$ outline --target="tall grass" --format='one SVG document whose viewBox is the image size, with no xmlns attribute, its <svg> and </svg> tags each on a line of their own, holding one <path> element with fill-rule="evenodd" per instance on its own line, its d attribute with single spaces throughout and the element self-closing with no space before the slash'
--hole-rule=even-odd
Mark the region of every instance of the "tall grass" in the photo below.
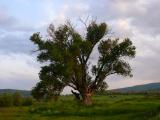
<svg viewBox="0 0 160 120">
<path fill-rule="evenodd" d="M 49 120 L 53 119 L 60 120 L 160 120 L 160 97 L 158 96 L 151 96 L 147 97 L 143 95 L 124 95 L 106 96 L 102 96 L 98 95 L 93 97 L 94 104 L 90 106 L 85 106 L 82 104 L 78 103 L 75 101 L 73 96 L 61 96 L 59 101 L 55 102 L 54 101 L 40 102 L 34 102 L 34 104 L 30 106 L 26 107 L 10 107 L 0 108 L 0 119 L 5 120 Z"/>
</svg>

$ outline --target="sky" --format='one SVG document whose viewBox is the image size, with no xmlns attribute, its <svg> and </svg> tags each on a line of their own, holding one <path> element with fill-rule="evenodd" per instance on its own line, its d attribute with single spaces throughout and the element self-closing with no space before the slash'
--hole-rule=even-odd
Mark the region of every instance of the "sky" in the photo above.
<svg viewBox="0 0 160 120">
<path fill-rule="evenodd" d="M 119 76 L 110 76 L 106 78 L 106 80 L 109 86 L 109 89 L 120 88 L 130 86 L 155 82 L 160 82 L 160 73 L 159 75 L 160 67 L 160 1 L 158 0 L 100 0 L 96 1 L 90 0 L 0 0 L 0 89 L 6 89 L 4 88 L 15 89 L 19 89 L 30 90 L 39 81 L 38 77 L 38 73 L 41 65 L 36 61 L 36 54 L 31 51 L 36 49 L 29 39 L 31 35 L 35 32 L 40 32 L 44 35 L 46 35 L 46 30 L 49 24 L 52 23 L 55 25 L 63 24 L 68 18 L 76 24 L 79 18 L 85 19 L 88 15 L 92 18 L 96 18 L 98 22 L 106 22 L 115 37 L 123 38 L 128 37 L 132 40 L 137 49 L 135 50 L 137 51 L 135 59 L 130 60 L 133 76 L 132 78 Z"/>
</svg>

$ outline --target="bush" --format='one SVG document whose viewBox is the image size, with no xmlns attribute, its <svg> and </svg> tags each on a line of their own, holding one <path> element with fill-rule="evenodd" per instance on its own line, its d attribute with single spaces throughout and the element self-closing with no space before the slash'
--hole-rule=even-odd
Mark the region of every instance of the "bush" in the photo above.
<svg viewBox="0 0 160 120">
<path fill-rule="evenodd" d="M 23 99 L 22 95 L 18 92 L 17 92 L 13 94 L 13 105 L 17 106 L 21 106 L 23 103 Z"/>
<path fill-rule="evenodd" d="M 32 97 L 25 97 L 27 98 L 21 97 L 23 96 L 19 93 L 17 92 L 13 94 L 9 94 L 5 93 L 1 95 L 0 96 L 0 107 L 4 107 L 17 106 L 23 106 L 21 105 L 27 106 L 32 105 L 34 101 Z"/>
<path fill-rule="evenodd" d="M 10 94 L 5 93 L 1 95 L 0 98 L 0 106 L 2 107 L 6 107 L 13 106 L 13 98 L 11 94 Z"/>
<path fill-rule="evenodd" d="M 33 99 L 32 97 L 28 97 L 24 99 L 23 105 L 26 106 L 32 105 L 34 100 Z"/>
</svg>

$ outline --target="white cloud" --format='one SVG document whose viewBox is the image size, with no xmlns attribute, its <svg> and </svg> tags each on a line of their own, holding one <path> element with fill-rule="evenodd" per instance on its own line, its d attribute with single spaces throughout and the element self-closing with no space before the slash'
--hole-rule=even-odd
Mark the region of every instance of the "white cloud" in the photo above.
<svg viewBox="0 0 160 120">
<path fill-rule="evenodd" d="M 24 54 L 17 54 L 13 53 L 7 54 L 1 53 L 0 56 L 0 82 L 3 82 L 3 84 L 0 84 L 0 88 L 9 88 L 10 85 L 11 87 L 13 82 L 16 85 L 12 87 L 14 87 L 27 89 L 31 89 L 38 79 L 38 76 L 39 66 L 36 61 L 32 56 Z M 26 84 L 20 84 L 16 82 L 19 81 L 21 83 L 28 83 Z"/>
</svg>

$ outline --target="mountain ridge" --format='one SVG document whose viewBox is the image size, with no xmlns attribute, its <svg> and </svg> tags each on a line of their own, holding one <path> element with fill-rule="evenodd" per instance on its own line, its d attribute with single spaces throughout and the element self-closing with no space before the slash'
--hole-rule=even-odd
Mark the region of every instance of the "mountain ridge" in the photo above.
<svg viewBox="0 0 160 120">
<path fill-rule="evenodd" d="M 113 89 L 111 89 L 111 91 L 120 92 L 139 92 L 154 91 L 160 91 L 160 82 L 155 82 L 157 83 L 150 83 L 146 84 L 138 85 L 128 87 Z"/>
<path fill-rule="evenodd" d="M 27 97 L 31 96 L 31 91 L 29 90 L 25 90 L 11 89 L 0 89 L 0 94 L 7 93 L 13 94 L 17 92 L 21 94 L 23 97 Z"/>
</svg>

